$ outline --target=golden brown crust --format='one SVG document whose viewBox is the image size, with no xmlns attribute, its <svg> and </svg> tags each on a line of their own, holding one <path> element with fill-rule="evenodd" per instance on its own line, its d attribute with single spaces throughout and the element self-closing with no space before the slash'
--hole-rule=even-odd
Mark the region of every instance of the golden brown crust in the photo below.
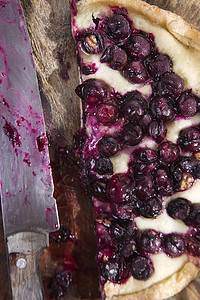
<svg viewBox="0 0 200 300">
<path fill-rule="evenodd" d="M 115 5 L 125 7 L 129 10 L 133 10 L 149 19 L 153 22 L 165 28 L 174 36 L 180 41 L 184 44 L 200 50 L 200 32 L 192 25 L 186 22 L 179 16 L 171 12 L 163 10 L 155 6 L 150 5 L 145 2 L 138 0 L 109 0 L 109 5 Z M 77 7 L 79 11 L 85 10 L 86 6 L 94 5 L 97 7 L 98 4 L 104 4 L 108 5 L 108 0 L 82 0 L 77 3 Z"/>
<path fill-rule="evenodd" d="M 169 277 L 157 283 L 146 289 L 132 294 L 120 295 L 115 295 L 114 291 L 113 290 L 113 295 L 112 297 L 108 297 L 105 299 L 110 300 L 150 300 L 165 299 L 174 295 L 181 291 L 184 288 L 195 278 L 198 272 L 198 268 L 192 263 L 191 262 L 187 262 L 181 269 Z M 106 289 L 105 294 L 107 291 Z"/>
</svg>

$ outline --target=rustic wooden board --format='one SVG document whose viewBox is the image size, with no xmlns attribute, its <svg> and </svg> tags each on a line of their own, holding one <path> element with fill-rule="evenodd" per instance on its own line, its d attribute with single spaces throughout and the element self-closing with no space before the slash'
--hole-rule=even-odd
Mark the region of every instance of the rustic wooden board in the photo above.
<svg viewBox="0 0 200 300">
<path fill-rule="evenodd" d="M 70 28 L 70 19 L 69 0 L 21 0 L 25 15 L 31 39 L 33 51 L 40 88 L 43 107 L 45 115 L 45 119 L 48 133 L 52 140 L 59 145 L 67 145 L 72 143 L 72 136 L 77 131 L 80 126 L 80 111 L 79 102 L 74 92 L 74 90 L 78 82 L 78 75 L 75 49 Z M 172 11 L 180 15 L 187 21 L 194 24 L 200 31 L 200 0 L 149 0 L 148 3 L 157 5 L 162 8 Z M 7 277 L 5 263 L 5 248 L 3 242 L 1 229 L 0 242 L 0 252 L 1 284 L 0 288 L 1 290 L 0 299 L 4 300 L 9 299 L 7 280 L 2 280 Z M 200 297 L 200 275 L 191 284 L 175 297 L 169 298 L 172 300 L 198 300 Z M 44 274 L 48 272 L 53 273 L 55 266 L 52 258 L 48 256 L 48 250 L 41 261 L 40 265 Z M 60 210 L 62 213 L 61 217 L 64 218 L 64 214 L 72 217 L 67 222 L 69 225 L 75 213 L 71 205 L 62 204 Z M 80 216 L 80 222 L 76 224 L 71 224 L 74 234 L 79 231 L 84 214 L 89 213 L 83 210 Z M 69 199 L 73 196 L 69 190 L 66 197 Z M 56 154 L 52 150 L 51 159 Z M 75 203 L 79 208 L 79 202 Z M 93 229 L 90 228 L 90 234 Z"/>
</svg>

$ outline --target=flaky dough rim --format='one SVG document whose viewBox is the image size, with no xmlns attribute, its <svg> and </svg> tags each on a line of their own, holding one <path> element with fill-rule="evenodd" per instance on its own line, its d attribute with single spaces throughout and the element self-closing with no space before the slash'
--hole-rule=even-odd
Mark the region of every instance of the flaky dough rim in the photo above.
<svg viewBox="0 0 200 300">
<path fill-rule="evenodd" d="M 151 5 L 141 0 L 81 0 L 76 3 L 78 11 L 86 10 L 87 6 L 94 5 L 98 8 L 97 4 L 104 4 L 104 5 L 124 7 L 137 13 L 144 16 L 154 23 L 164 28 L 169 32 L 180 42 L 186 46 L 194 48 L 200 52 L 200 33 L 193 25 L 188 23 L 181 17 L 169 11 L 161 9 L 155 5 Z M 109 289 L 109 294 L 113 289 L 113 296 L 109 297 L 106 297 L 106 300 L 158 300 L 165 299 L 175 295 L 182 290 L 197 276 L 199 269 L 191 262 L 186 262 L 181 269 L 170 276 L 162 280 L 143 290 L 129 294 L 117 295 L 114 294 L 114 286 L 107 284 L 107 288 L 103 291 L 106 295 Z"/>
<path fill-rule="evenodd" d="M 97 4 L 104 4 L 108 6 L 114 6 L 125 7 L 129 10 L 133 10 L 138 13 L 144 16 L 156 24 L 163 27 L 169 31 L 175 38 L 185 45 L 192 47 L 200 51 L 200 32 L 192 25 L 183 20 L 183 18 L 169 11 L 160 8 L 154 5 L 151 5 L 143 1 L 139 0 L 81 0 L 76 3 L 77 9 L 82 11 L 88 6 L 92 5 L 96 6 L 98 11 Z"/>
<path fill-rule="evenodd" d="M 194 264 L 190 262 L 186 262 L 181 269 L 167 278 L 161 281 L 154 284 L 148 288 L 145 289 L 131 294 L 115 295 L 114 292 L 114 287 L 112 287 L 108 285 L 110 293 L 113 289 L 113 296 L 109 297 L 106 297 L 106 300 L 159 300 L 168 298 L 175 295 L 176 294 L 182 290 L 195 278 L 198 273 L 198 269 Z M 106 289 L 104 292 L 105 292 L 106 295 Z"/>
</svg>

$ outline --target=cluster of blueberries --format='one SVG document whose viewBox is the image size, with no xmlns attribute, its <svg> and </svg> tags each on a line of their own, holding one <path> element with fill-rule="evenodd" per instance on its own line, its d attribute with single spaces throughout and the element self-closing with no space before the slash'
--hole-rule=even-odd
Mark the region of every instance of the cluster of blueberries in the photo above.
<svg viewBox="0 0 200 300">
<path fill-rule="evenodd" d="M 184 235 L 176 233 L 166 234 L 151 229 L 143 231 L 139 231 L 134 221 L 134 216 L 142 216 L 146 218 L 154 218 L 161 214 L 163 207 L 163 197 L 170 196 L 176 192 L 189 189 L 200 176 L 200 162 L 197 158 L 200 150 L 200 129 L 198 125 L 181 130 L 176 144 L 166 140 L 167 128 L 167 123 L 173 121 L 175 117 L 184 118 L 190 118 L 199 112 L 200 99 L 190 90 L 184 90 L 184 82 L 182 78 L 173 72 L 173 64 L 171 58 L 167 55 L 159 52 L 155 45 L 153 35 L 134 28 L 125 11 L 114 11 L 110 17 L 106 17 L 102 20 L 95 20 L 96 26 L 95 30 L 88 30 L 76 36 L 83 51 L 89 54 L 102 54 L 100 59 L 101 63 L 105 63 L 111 68 L 120 72 L 130 82 L 137 84 L 149 82 L 152 86 L 152 97 L 148 101 L 139 91 L 131 91 L 122 96 L 117 93 L 102 80 L 94 79 L 89 79 L 85 81 L 76 88 L 76 92 L 83 102 L 84 119 L 86 120 L 88 115 L 94 115 L 99 124 L 106 126 L 114 126 L 123 120 L 123 125 L 119 132 L 112 135 L 103 135 L 96 145 L 95 159 L 87 158 L 93 161 L 93 165 L 87 163 L 83 164 L 87 170 L 88 189 L 93 197 L 96 217 L 97 221 L 96 226 L 99 242 L 98 260 L 102 283 L 108 280 L 117 283 L 124 282 L 131 274 L 135 279 L 145 280 L 151 276 L 154 270 L 151 254 L 163 251 L 171 257 L 177 257 L 187 252 L 200 257 L 200 233 L 198 229 L 200 225 L 200 204 L 192 204 L 189 200 L 182 198 L 177 198 L 169 202 L 166 208 L 167 213 L 171 218 L 180 220 L 192 227 L 191 232 Z M 138 148 L 132 154 L 127 173 L 113 174 L 113 165 L 110 158 L 116 155 L 122 150 L 139 144 L 145 138 L 150 138 L 158 144 L 157 150 L 146 148 Z M 87 136 L 82 144 L 82 148 L 87 147 Z"/>
</svg>

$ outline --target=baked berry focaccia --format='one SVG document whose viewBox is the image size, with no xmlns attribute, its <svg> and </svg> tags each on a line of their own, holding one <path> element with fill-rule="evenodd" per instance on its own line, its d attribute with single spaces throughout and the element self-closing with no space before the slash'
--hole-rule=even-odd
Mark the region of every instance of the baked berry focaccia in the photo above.
<svg viewBox="0 0 200 300">
<path fill-rule="evenodd" d="M 82 100 L 83 124 L 79 135 L 81 147 L 82 175 L 86 185 L 88 196 L 92 198 L 96 219 L 95 227 L 98 238 L 98 251 L 97 260 L 102 291 L 107 299 L 165 299 L 182 290 L 197 275 L 200 250 L 200 115 L 200 33 L 178 16 L 138 0 L 83 0 L 72 2 L 72 30 L 77 49 L 80 71 L 81 84 L 76 88 L 76 92 Z"/>
</svg>

